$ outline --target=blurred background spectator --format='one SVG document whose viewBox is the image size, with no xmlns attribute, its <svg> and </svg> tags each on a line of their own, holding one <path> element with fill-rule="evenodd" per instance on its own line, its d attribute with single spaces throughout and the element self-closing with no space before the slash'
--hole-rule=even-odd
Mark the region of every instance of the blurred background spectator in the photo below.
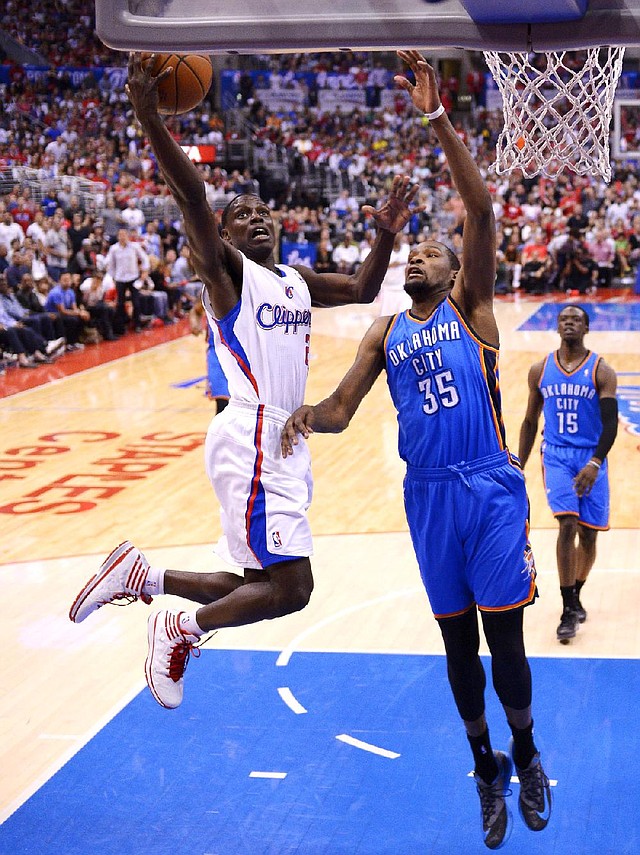
<svg viewBox="0 0 640 855">
<path fill-rule="evenodd" d="M 159 174 L 155 159 L 134 118 L 124 91 L 127 54 L 108 50 L 94 34 L 94 4 L 88 0 L 43 0 L 34 9 L 9 0 L 0 13 L 0 26 L 13 42 L 29 51 L 34 63 L 26 65 L 6 54 L 0 59 L 0 265 L 14 294 L 59 316 L 71 344 L 80 343 L 88 321 L 101 327 L 103 340 L 112 337 L 98 307 L 112 288 L 120 289 L 111 326 L 114 336 L 143 326 L 140 315 L 176 322 L 199 297 L 201 286 L 192 270 L 177 208 Z M 395 53 L 337 52 L 214 58 L 215 76 L 210 93 L 195 110 L 166 120 L 170 131 L 198 163 L 210 205 L 218 215 L 235 193 L 257 193 L 271 206 L 280 243 L 280 260 L 303 259 L 320 271 L 355 270 L 368 251 L 375 230 L 361 212 L 363 204 L 377 205 L 397 173 L 406 173 L 421 187 L 418 201 L 426 211 L 413 217 L 392 258 L 404 259 L 412 246 L 429 236 L 459 248 L 465 213 L 426 118 L 414 114 L 403 92 L 393 89 L 393 75 L 400 69 Z M 631 288 L 640 259 L 640 184 L 635 159 L 614 159 L 612 183 L 565 172 L 555 178 L 496 175 L 492 168 L 503 117 L 481 54 L 457 51 L 435 62 L 454 126 L 471 149 L 492 193 L 498 233 L 498 292 L 514 298 L 597 288 Z M 131 280 L 114 277 L 113 249 L 123 231 L 137 256 Z M 630 152 L 640 149 L 640 113 L 626 106 L 621 115 L 622 136 Z M 387 274 L 403 303 L 401 259 Z M 631 65 L 625 76 L 626 86 L 637 86 L 639 77 Z M 64 305 L 73 295 L 76 314 L 70 322 Z"/>
</svg>

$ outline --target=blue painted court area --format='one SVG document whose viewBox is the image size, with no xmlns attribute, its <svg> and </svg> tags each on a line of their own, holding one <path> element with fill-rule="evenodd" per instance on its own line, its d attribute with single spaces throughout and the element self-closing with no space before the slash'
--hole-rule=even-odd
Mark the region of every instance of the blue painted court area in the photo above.
<svg viewBox="0 0 640 855">
<path fill-rule="evenodd" d="M 577 305 L 586 310 L 590 318 L 590 331 L 626 331 L 635 332 L 640 331 L 640 303 L 583 303 L 571 301 L 567 303 L 542 303 L 536 311 L 517 329 L 521 331 L 543 331 L 556 330 L 558 314 L 569 305 Z"/>
<path fill-rule="evenodd" d="M 188 666 L 184 704 L 175 712 L 163 711 L 145 690 L 0 828 L 0 854 L 5 855 L 221 855 L 450 855 L 487 852 L 481 840 L 479 803 L 470 777 L 470 753 L 447 687 L 443 656 L 295 654 L 286 667 L 275 667 L 276 654 L 268 652 L 207 650 Z M 549 776 L 557 781 L 552 825 L 537 835 L 524 827 L 516 810 L 518 784 L 513 784 L 514 830 L 504 852 L 622 855 L 640 852 L 640 790 L 637 706 L 640 693 L 639 660 L 532 659 L 538 740 Z M 509 732 L 491 689 L 488 712 L 495 747 L 507 747 Z M 345 735 L 401 756 L 382 756 L 336 739 Z M 277 692 L 285 686 L 307 713 L 295 714 Z M 252 773 L 280 774 L 286 777 L 251 777 Z"/>
</svg>

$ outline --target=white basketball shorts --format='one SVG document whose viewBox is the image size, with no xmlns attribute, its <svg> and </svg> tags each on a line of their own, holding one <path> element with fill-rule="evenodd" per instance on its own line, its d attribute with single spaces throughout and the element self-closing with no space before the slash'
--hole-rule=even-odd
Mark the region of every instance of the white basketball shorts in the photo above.
<svg viewBox="0 0 640 855">
<path fill-rule="evenodd" d="M 212 420 L 205 443 L 205 463 L 207 473 L 221 506 L 222 537 L 216 547 L 216 553 L 227 562 L 243 568 L 262 569 L 276 563 L 312 555 L 312 539 L 307 513 L 311 500 L 313 486 L 308 446 L 302 437 L 292 456 L 282 458 L 280 436 L 289 413 L 274 407 L 232 400 L 228 406 Z"/>
</svg>

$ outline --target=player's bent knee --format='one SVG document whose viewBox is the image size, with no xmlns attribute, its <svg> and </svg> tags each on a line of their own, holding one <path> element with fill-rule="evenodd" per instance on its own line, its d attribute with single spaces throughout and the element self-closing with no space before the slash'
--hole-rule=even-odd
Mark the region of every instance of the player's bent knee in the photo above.
<svg viewBox="0 0 640 855">
<path fill-rule="evenodd" d="M 287 613 L 299 611 L 305 608 L 309 602 L 312 589 L 305 585 L 300 585 L 290 592 L 288 599 L 288 606 Z"/>
<path fill-rule="evenodd" d="M 309 602 L 314 585 L 309 560 L 305 559 L 293 564 L 279 565 L 276 571 L 272 573 L 271 578 L 276 611 L 281 616 L 302 610 Z"/>
</svg>

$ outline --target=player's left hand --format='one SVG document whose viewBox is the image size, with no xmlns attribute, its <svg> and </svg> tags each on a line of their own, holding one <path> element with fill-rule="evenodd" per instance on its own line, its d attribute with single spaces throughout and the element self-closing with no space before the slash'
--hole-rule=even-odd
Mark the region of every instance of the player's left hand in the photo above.
<svg viewBox="0 0 640 855">
<path fill-rule="evenodd" d="M 394 82 L 408 93 L 417 109 L 424 113 L 433 113 L 438 109 L 441 103 L 435 71 L 418 50 L 399 50 L 396 55 L 409 65 L 414 77 L 415 85 L 402 75 L 394 76 Z"/>
<path fill-rule="evenodd" d="M 362 211 L 366 216 L 370 216 L 375 220 L 377 228 L 388 231 L 394 234 L 401 232 L 414 214 L 424 212 L 425 206 L 411 206 L 419 190 L 419 185 L 411 185 L 409 176 L 394 176 L 391 190 L 387 199 L 378 209 L 368 205 L 362 206 Z"/>
<path fill-rule="evenodd" d="M 306 440 L 313 431 L 313 407 L 308 405 L 303 405 L 296 410 L 288 419 L 282 430 L 281 437 L 281 448 L 283 459 L 293 454 L 293 447 L 298 444 L 298 434 L 302 435 Z"/>
<path fill-rule="evenodd" d="M 600 470 L 594 466 L 587 464 L 580 470 L 574 479 L 574 487 L 576 494 L 580 497 L 585 496 L 589 494 L 598 476 Z"/>
</svg>

